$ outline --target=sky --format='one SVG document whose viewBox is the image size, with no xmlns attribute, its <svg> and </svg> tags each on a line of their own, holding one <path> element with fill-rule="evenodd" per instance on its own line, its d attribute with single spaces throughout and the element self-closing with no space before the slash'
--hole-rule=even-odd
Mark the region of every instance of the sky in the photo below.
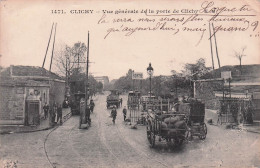
<svg viewBox="0 0 260 168">
<path fill-rule="evenodd" d="M 73 0 L 57 1 L 52 0 L 46 1 L 28 1 L 2 0 L 0 3 L 0 36 L 1 40 L 0 47 L 0 65 L 6 67 L 13 65 L 20 65 L 41 66 L 46 50 L 51 28 L 53 22 L 57 23 L 55 51 L 59 50 L 60 46 L 65 44 L 71 46 L 77 42 L 83 42 L 87 44 L 88 31 L 90 34 L 90 46 L 89 55 L 91 64 L 90 71 L 94 76 L 107 76 L 111 79 L 116 79 L 126 74 L 129 68 L 137 72 L 143 72 L 146 78 L 146 69 L 151 61 L 154 71 L 154 75 L 170 75 L 172 70 L 181 71 L 186 63 L 194 63 L 200 58 L 205 58 L 207 66 L 212 66 L 210 43 L 209 39 L 208 18 L 204 17 L 204 21 L 193 22 L 191 21 L 183 26 L 181 23 L 169 23 L 175 28 L 183 29 L 184 26 L 206 28 L 203 37 L 201 32 L 187 32 L 181 31 L 175 34 L 174 31 L 140 31 L 134 32 L 131 36 L 127 36 L 122 32 L 111 33 L 105 38 L 108 30 L 112 28 L 122 30 L 121 27 L 141 27 L 154 26 L 154 23 L 127 22 L 113 23 L 113 19 L 131 19 L 136 20 L 141 17 L 146 17 L 145 14 L 106 14 L 105 16 L 109 23 L 97 23 L 104 15 L 102 10 L 111 11 L 134 10 L 151 9 L 155 11 L 161 11 L 161 15 L 166 15 L 166 10 L 201 9 L 202 5 L 205 1 L 162 1 L 122 1 L 71 1 Z M 260 39 L 259 35 L 260 29 L 256 24 L 260 21 L 260 8 L 259 1 L 226 1 L 221 1 L 215 1 L 214 7 L 239 8 L 245 4 L 251 10 L 234 14 L 239 14 L 254 15 L 245 18 L 249 21 L 248 30 L 244 31 L 219 31 L 216 33 L 218 53 L 221 62 L 221 66 L 228 65 L 238 65 L 239 61 L 234 56 L 235 51 L 239 52 L 246 46 L 245 55 L 242 60 L 242 64 L 259 64 Z M 222 25 L 228 27 L 245 27 L 247 23 L 237 22 L 214 22 L 216 27 Z M 52 37 L 46 61 L 45 68 L 48 69 L 50 62 L 53 38 Z M 93 14 L 75 14 L 74 10 L 93 10 Z M 218 67 L 217 63 L 214 42 L 213 43 L 213 51 L 215 62 L 215 67 Z M 52 10 L 63 10 L 64 14 L 53 14 Z M 158 16 L 148 18 L 152 18 L 158 19 Z M 231 14 L 229 12 L 221 14 Z"/>
</svg>

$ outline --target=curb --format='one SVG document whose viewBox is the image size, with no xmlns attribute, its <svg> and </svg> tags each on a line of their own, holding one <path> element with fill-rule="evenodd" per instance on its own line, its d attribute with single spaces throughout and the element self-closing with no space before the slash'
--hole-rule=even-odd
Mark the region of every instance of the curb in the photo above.
<svg viewBox="0 0 260 168">
<path fill-rule="evenodd" d="M 260 132 L 248 130 L 245 131 L 258 134 L 260 134 Z"/>
<path fill-rule="evenodd" d="M 247 130 L 249 129 L 245 129 L 245 131 L 253 133 L 260 134 L 260 132 L 259 131 L 249 130 L 251 129 Z"/>
<path fill-rule="evenodd" d="M 0 132 L 0 135 L 8 134 L 19 133 L 30 133 L 35 132 L 44 131 L 55 128 L 60 126 L 61 125 L 56 125 L 54 126 L 50 126 L 45 128 L 33 130 L 24 131 L 10 132 L 11 131 L 7 132 L 8 131 L 4 132 Z M 64 123 L 72 116 L 71 113 L 72 112 L 68 113 L 67 115 L 63 116 L 63 123 Z"/>
</svg>

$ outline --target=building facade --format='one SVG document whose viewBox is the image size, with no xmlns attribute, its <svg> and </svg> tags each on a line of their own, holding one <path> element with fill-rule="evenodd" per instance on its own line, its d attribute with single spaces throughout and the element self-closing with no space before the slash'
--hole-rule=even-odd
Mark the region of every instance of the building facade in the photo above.
<svg viewBox="0 0 260 168">
<path fill-rule="evenodd" d="M 46 70 L 44 68 L 28 66 L 11 66 L 7 68 L 2 70 L 0 74 L 0 124 L 4 124 L 7 125 L 11 124 L 34 125 L 38 125 L 43 114 L 43 107 L 45 103 L 51 105 L 55 103 L 62 104 L 65 94 L 65 81 L 57 75 Z"/>
</svg>

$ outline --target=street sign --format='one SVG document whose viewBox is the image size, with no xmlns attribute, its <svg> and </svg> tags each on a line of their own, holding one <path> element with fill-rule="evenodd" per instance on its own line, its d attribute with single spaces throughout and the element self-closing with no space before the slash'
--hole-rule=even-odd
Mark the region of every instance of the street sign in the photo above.
<svg viewBox="0 0 260 168">
<path fill-rule="evenodd" d="M 224 80 L 228 79 L 231 79 L 232 78 L 231 73 L 231 71 L 225 71 L 221 72 L 221 78 L 226 79 Z"/>
<path fill-rule="evenodd" d="M 143 73 L 139 72 L 133 72 L 132 75 L 132 79 L 139 79 L 139 80 L 143 79 Z"/>
</svg>

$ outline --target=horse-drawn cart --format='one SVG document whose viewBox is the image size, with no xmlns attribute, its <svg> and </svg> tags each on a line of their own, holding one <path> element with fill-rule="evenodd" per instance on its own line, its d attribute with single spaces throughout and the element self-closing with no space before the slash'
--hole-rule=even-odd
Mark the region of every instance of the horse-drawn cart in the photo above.
<svg viewBox="0 0 260 168">
<path fill-rule="evenodd" d="M 205 108 L 204 104 L 198 101 L 193 101 L 189 103 L 183 103 L 179 104 L 178 110 L 166 113 L 164 112 L 158 112 L 148 111 L 147 120 L 147 137 L 151 147 L 154 147 L 156 139 L 160 141 L 166 141 L 170 145 L 174 146 L 178 146 L 182 144 L 186 140 L 194 136 L 198 136 L 201 140 L 206 138 L 207 130 L 206 124 L 204 123 L 205 113 Z"/>
<path fill-rule="evenodd" d="M 151 147 L 154 147 L 156 138 L 157 136 L 159 141 L 166 141 L 168 144 L 176 146 L 181 145 L 188 135 L 188 128 L 185 119 L 185 115 L 183 114 L 177 114 L 171 113 L 165 114 L 161 114 L 153 112 L 148 112 L 147 123 L 147 136 L 148 140 L 150 143 Z"/>
<path fill-rule="evenodd" d="M 189 101 L 191 102 L 187 103 L 180 104 L 179 109 L 180 112 L 186 114 L 186 119 L 187 125 L 189 128 L 190 134 L 190 138 L 193 138 L 193 136 L 197 136 L 202 140 L 206 138 L 207 132 L 207 127 L 204 121 L 205 119 L 205 104 L 199 101 Z"/>
</svg>

